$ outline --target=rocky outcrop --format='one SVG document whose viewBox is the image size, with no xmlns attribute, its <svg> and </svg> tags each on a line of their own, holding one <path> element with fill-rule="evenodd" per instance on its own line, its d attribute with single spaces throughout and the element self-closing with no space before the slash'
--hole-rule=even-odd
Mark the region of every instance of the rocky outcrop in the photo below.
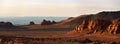
<svg viewBox="0 0 120 44">
<path fill-rule="evenodd" d="M 54 21 L 52 21 L 52 22 L 48 20 L 46 20 L 44 19 L 41 23 L 41 25 L 50 25 L 58 23 Z"/>
<path fill-rule="evenodd" d="M 34 25 L 36 24 L 32 21 L 28 24 L 30 25 Z"/>
<path fill-rule="evenodd" d="M 120 27 L 119 29 L 120 24 L 120 20 L 118 19 L 116 20 L 111 21 L 101 20 L 93 20 L 85 21 L 85 20 L 81 23 L 83 24 L 81 24 L 74 29 L 75 32 L 83 32 L 85 30 L 89 30 L 85 32 L 89 33 L 87 34 L 94 33 L 100 32 L 101 33 L 106 32 L 112 34 L 120 33 L 119 30 L 120 32 Z"/>
<path fill-rule="evenodd" d="M 0 22 L 0 27 L 10 27 L 14 25 L 10 22 Z"/>
<path fill-rule="evenodd" d="M 58 22 L 52 21 L 51 24 L 56 24 Z"/>
<path fill-rule="evenodd" d="M 120 11 L 116 11 L 118 12 L 101 12 L 95 15 L 94 15 L 89 19 L 88 19 L 85 17 L 83 17 L 87 19 L 82 19 L 82 20 L 78 26 L 76 26 L 76 29 L 75 27 L 74 32 L 85 32 L 89 34 L 92 33 L 99 33 L 97 32 L 102 33 L 106 32 L 110 34 L 115 34 L 120 33 Z M 83 31 L 86 30 L 88 31 Z M 82 22 L 82 23 L 81 24 L 81 22 Z"/>
<path fill-rule="evenodd" d="M 108 32 L 113 34 L 120 33 L 119 30 L 120 32 L 120 27 L 119 29 L 120 24 L 120 20 L 114 20 L 113 19 L 112 24 L 109 25 L 107 29 Z"/>
</svg>

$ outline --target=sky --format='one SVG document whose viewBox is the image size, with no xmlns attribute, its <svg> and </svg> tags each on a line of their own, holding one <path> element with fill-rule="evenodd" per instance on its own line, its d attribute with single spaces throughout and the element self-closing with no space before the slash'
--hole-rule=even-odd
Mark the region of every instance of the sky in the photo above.
<svg viewBox="0 0 120 44">
<path fill-rule="evenodd" d="M 120 0 L 0 0 L 0 16 L 4 17 L 7 16 L 59 16 L 57 17 L 61 16 L 59 17 L 63 16 L 66 17 L 70 16 L 74 17 L 72 16 L 77 16 L 87 14 L 93 14 L 103 11 L 116 11 L 120 10 L 120 5 L 119 7 L 120 3 Z"/>
</svg>

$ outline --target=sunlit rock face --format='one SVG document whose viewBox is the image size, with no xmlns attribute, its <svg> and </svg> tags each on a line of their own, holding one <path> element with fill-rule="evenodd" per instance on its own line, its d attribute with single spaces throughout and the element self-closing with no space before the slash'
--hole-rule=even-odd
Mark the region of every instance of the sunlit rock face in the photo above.
<svg viewBox="0 0 120 44">
<path fill-rule="evenodd" d="M 90 33 L 94 33 L 101 32 L 99 33 L 107 32 L 111 34 L 114 34 L 119 33 L 120 29 L 119 26 L 120 28 L 120 21 L 118 20 L 109 21 L 101 20 L 91 20 L 87 22 L 85 21 L 84 21 L 78 26 L 73 30 L 76 32 L 83 32 L 84 30 L 88 30 L 85 32 Z"/>
<path fill-rule="evenodd" d="M 107 28 L 107 30 L 108 32 L 113 34 L 120 33 L 120 20 L 114 20 L 113 19 L 112 24 L 110 24 Z"/>
<path fill-rule="evenodd" d="M 120 12 L 118 11 L 116 12 L 101 12 L 93 16 L 92 17 L 91 19 L 87 20 L 82 20 L 82 23 L 81 23 L 77 26 L 76 27 L 74 30 L 74 32 L 77 32 L 82 33 L 80 32 L 84 33 L 84 32 L 89 34 L 94 33 L 98 33 L 99 32 L 101 34 L 105 32 L 112 34 L 115 34 L 120 33 Z"/>
</svg>

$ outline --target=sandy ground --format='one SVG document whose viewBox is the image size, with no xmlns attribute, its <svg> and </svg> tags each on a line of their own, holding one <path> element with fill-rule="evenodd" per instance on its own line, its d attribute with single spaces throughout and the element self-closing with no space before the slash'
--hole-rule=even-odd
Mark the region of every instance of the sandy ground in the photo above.
<svg viewBox="0 0 120 44">
<path fill-rule="evenodd" d="M 65 34 L 69 31 L 0 31 L 0 35 L 6 35 L 11 36 L 24 37 L 29 37 L 40 38 L 44 38 L 51 37 L 63 34 Z"/>
<path fill-rule="evenodd" d="M 30 26 L 24 26 L 24 29 L 23 27 L 21 28 L 22 27 L 17 28 L 19 27 L 13 28 L 0 28 L 1 32 L 0 30 L 0 35 L 12 36 L 21 37 L 25 37 L 40 38 L 63 38 L 65 43 L 67 40 L 67 44 L 70 43 L 68 44 L 73 44 L 71 43 L 75 44 L 79 44 L 79 41 L 84 40 L 87 38 L 88 38 L 93 41 L 108 42 L 115 42 L 119 43 L 120 41 L 120 34 L 114 35 L 108 35 L 102 34 L 104 35 L 96 34 L 89 34 L 81 33 L 67 34 L 69 32 L 74 29 L 73 28 L 72 26 L 63 25 L 65 26 L 60 25 L 58 26 L 54 25 L 50 26 L 51 25 L 46 26 L 34 25 Z M 59 43 L 58 40 L 57 43 Z M 62 39 L 61 41 L 63 42 Z"/>
</svg>

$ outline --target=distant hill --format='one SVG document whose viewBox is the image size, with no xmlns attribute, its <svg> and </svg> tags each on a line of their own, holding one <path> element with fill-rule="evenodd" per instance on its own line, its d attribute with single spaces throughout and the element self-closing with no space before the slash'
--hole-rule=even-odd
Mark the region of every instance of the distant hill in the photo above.
<svg viewBox="0 0 120 44">
<path fill-rule="evenodd" d="M 84 20 L 88 20 L 92 18 L 92 16 L 95 16 L 93 15 L 82 15 L 80 16 L 71 18 L 70 20 L 69 18 L 67 19 L 62 21 L 61 24 L 73 25 L 82 24 L 80 23 Z"/>
<path fill-rule="evenodd" d="M 72 24 L 76 25 L 81 24 L 83 20 L 89 20 L 94 19 L 105 20 L 112 21 L 110 20 L 120 19 L 120 11 L 102 11 L 104 12 L 100 12 L 96 14 L 83 15 L 69 19 L 67 19 L 61 22 L 61 24 L 65 24 L 74 25 Z"/>
<path fill-rule="evenodd" d="M 92 19 L 98 19 L 107 20 L 111 20 L 120 19 L 120 11 L 102 11 L 104 12 L 100 12 L 94 15 Z"/>
</svg>

